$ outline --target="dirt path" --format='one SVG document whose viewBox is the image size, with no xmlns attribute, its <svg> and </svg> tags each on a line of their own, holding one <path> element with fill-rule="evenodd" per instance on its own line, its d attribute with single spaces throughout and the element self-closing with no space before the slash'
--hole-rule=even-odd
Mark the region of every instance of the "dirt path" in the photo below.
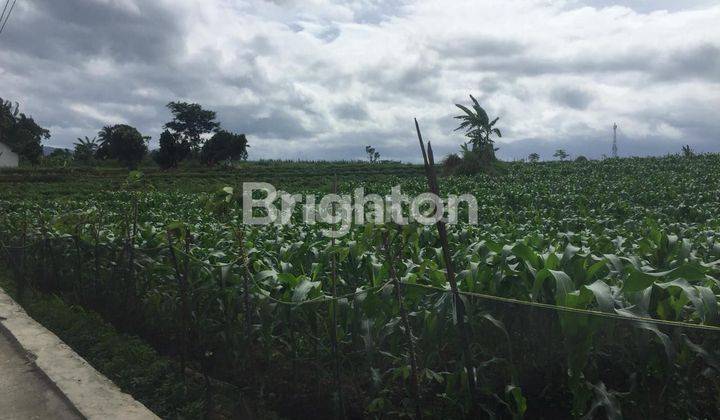
<svg viewBox="0 0 720 420">
<path fill-rule="evenodd" d="M 68 420 L 82 419 L 47 381 L 42 375 L 17 347 L 14 343 L 10 342 L 4 334 L 0 331 L 0 420 L 16 420 L 49 419 Z"/>
</svg>

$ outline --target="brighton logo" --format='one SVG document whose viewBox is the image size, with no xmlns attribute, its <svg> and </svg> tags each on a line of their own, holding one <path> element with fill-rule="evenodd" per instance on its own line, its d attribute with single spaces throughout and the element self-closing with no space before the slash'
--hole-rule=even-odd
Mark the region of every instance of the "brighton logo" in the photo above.
<svg viewBox="0 0 720 420">
<path fill-rule="evenodd" d="M 272 184 L 260 182 L 244 182 L 242 192 L 243 214 L 243 223 L 250 225 L 267 225 L 271 224 L 288 225 L 298 220 L 298 209 L 300 209 L 302 223 L 308 224 L 325 223 L 332 227 L 321 230 L 325 236 L 338 238 L 347 234 L 353 225 L 393 223 L 403 225 L 415 222 L 424 225 L 432 225 L 441 220 L 449 225 L 458 223 L 460 208 L 467 209 L 467 222 L 476 226 L 478 217 L 478 206 L 476 198 L 468 193 L 460 196 L 450 195 L 445 199 L 428 192 L 411 197 L 402 193 L 400 186 L 392 187 L 390 195 L 366 194 L 363 187 L 355 188 L 352 194 L 328 194 L 319 198 L 313 194 L 292 194 L 277 190 Z"/>
</svg>

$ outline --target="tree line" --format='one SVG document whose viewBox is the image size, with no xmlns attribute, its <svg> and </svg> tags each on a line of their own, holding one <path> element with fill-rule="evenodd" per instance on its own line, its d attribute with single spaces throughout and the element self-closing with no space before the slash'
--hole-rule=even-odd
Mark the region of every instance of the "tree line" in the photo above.
<svg viewBox="0 0 720 420">
<path fill-rule="evenodd" d="M 0 142 L 5 144 L 9 147 L 24 159 L 32 163 L 39 163 L 43 150 L 41 144 L 42 140 L 49 138 L 50 134 L 49 130 L 42 128 L 30 117 L 19 111 L 19 104 L 0 98 Z"/>
<path fill-rule="evenodd" d="M 114 160 L 129 168 L 136 168 L 148 154 L 161 167 L 165 169 L 177 168 L 181 161 L 192 158 L 210 166 L 225 162 L 248 159 L 248 146 L 247 136 L 222 129 L 214 111 L 204 109 L 198 103 L 170 102 L 167 107 L 172 115 L 172 120 L 164 124 L 159 140 L 159 149 L 150 152 L 148 146 L 151 137 L 142 135 L 137 128 L 126 124 L 107 125 L 102 128 L 95 137 L 78 138 L 72 153 L 60 149 L 54 153 L 73 159 L 77 163 L 89 165 L 103 161 Z M 42 141 L 50 137 L 49 130 L 42 128 L 31 118 L 19 112 L 19 104 L 0 99 L 0 142 L 5 143 L 25 161 L 34 164 L 39 163 L 43 155 Z"/>
</svg>

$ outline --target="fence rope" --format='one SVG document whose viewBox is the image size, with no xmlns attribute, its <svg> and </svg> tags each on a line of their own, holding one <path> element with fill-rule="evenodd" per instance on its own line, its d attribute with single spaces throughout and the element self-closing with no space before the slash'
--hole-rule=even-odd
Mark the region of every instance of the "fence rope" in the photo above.
<svg viewBox="0 0 720 420">
<path fill-rule="evenodd" d="M 615 320 L 639 323 L 645 323 L 664 326 L 715 332 L 720 332 L 720 326 L 697 324 L 681 321 L 664 320 L 642 316 L 629 316 L 618 313 L 604 312 L 596 310 L 569 307 L 546 303 L 530 301 L 500 296 L 459 290 L 460 295 L 512 305 L 518 305 L 581 315 L 598 317 Z M 287 301 L 273 297 L 270 292 L 259 284 L 255 276 L 250 276 L 252 281 L 264 297 L 276 303 L 297 307 L 305 305 L 328 302 L 346 299 L 364 294 L 374 293 L 387 287 L 393 280 L 389 280 L 380 285 L 335 297 L 325 295 L 303 301 Z M 213 269 L 231 266 L 239 262 L 239 257 L 227 263 L 214 264 L 201 260 L 178 249 L 174 249 L 197 263 Z M 402 286 L 415 287 L 445 293 L 451 293 L 450 289 L 424 284 L 401 281 Z M 10 249 L 20 249 L 33 247 L 34 243 L 23 247 L 8 246 L 0 241 L 0 247 L 4 248 L 6 252 Z M 145 249 L 154 251 L 162 248 L 162 246 L 155 249 Z M 136 248 L 142 251 L 141 247 Z"/>
<path fill-rule="evenodd" d="M 616 313 L 605 312 L 589 309 L 576 308 L 545 303 L 529 301 L 479 293 L 475 292 L 459 291 L 461 295 L 472 297 L 485 300 L 490 300 L 503 303 L 533 307 L 584 315 L 602 317 L 617 320 L 644 323 L 648 323 L 667 326 L 688 328 L 716 332 L 720 332 L 720 327 L 703 324 L 696 324 L 680 321 L 663 320 L 654 318 L 639 316 L 628 316 Z M 447 293 L 451 290 L 434 286 L 416 283 L 400 282 L 406 286 L 411 286 Z"/>
</svg>

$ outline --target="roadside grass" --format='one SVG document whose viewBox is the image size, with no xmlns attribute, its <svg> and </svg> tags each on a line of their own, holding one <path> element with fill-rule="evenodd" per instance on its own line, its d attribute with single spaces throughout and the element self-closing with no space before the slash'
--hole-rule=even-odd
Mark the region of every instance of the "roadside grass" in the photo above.
<svg viewBox="0 0 720 420">
<path fill-rule="evenodd" d="M 201 376 L 190 373 L 181 376 L 176 361 L 159 354 L 148 344 L 136 336 L 122 333 L 105 321 L 95 312 L 76 305 L 70 305 L 57 295 L 44 294 L 32 289 L 26 290 L 20 299 L 15 285 L 5 267 L 0 267 L 0 286 L 20 304 L 30 316 L 54 333 L 96 369 L 111 380 L 125 392 L 131 395 L 160 417 L 170 419 L 197 419 L 201 418 L 222 419 L 238 418 L 257 419 L 273 419 L 278 418 L 274 413 L 243 399 L 239 389 L 229 384 L 213 381 L 212 406 L 207 406 L 206 389 Z"/>
</svg>

